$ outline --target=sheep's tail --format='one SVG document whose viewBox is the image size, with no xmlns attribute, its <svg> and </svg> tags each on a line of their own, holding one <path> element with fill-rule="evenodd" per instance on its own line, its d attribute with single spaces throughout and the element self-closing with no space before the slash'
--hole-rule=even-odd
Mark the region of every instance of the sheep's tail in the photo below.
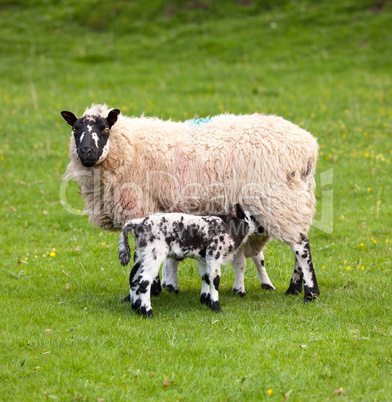
<svg viewBox="0 0 392 402">
<path fill-rule="evenodd" d="M 132 230 L 134 226 L 132 221 L 128 221 L 122 228 L 118 242 L 118 254 L 120 262 L 123 266 L 127 265 L 129 263 L 131 256 L 131 250 L 129 244 L 128 235 L 128 231 Z"/>
</svg>

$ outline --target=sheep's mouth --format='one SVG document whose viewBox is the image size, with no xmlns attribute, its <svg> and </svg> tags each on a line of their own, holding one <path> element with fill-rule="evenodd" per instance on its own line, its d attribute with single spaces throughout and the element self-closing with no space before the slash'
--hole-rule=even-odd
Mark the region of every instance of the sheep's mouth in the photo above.
<svg viewBox="0 0 392 402">
<path fill-rule="evenodd" d="M 83 166 L 87 167 L 91 167 L 95 165 L 97 161 L 97 159 L 81 159 L 80 157 L 80 160 Z"/>
</svg>

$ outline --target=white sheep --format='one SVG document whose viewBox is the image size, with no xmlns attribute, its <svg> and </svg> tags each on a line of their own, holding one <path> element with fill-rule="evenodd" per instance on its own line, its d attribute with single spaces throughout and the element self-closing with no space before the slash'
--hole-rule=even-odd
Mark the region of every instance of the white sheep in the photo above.
<svg viewBox="0 0 392 402">
<path fill-rule="evenodd" d="M 92 105 L 80 119 L 70 112 L 62 112 L 63 117 L 73 128 L 70 146 L 70 161 L 65 175 L 71 174 L 78 183 L 91 222 L 104 229 L 118 229 L 129 219 L 143 217 L 156 212 L 179 212 L 204 215 L 210 212 L 227 212 L 232 204 L 239 202 L 256 217 L 265 230 L 264 236 L 251 236 L 235 256 L 233 263 L 236 274 L 236 279 L 233 290 L 241 295 L 245 294 L 244 281 L 245 257 L 252 257 L 258 270 L 261 285 L 273 288 L 264 267 L 263 247 L 272 237 L 289 244 L 295 255 L 295 264 L 290 286 L 286 293 L 300 293 L 304 282 L 305 293 L 304 300 L 309 301 L 320 294 L 313 267 L 307 234 L 315 211 L 314 178 L 318 149 L 317 141 L 310 133 L 281 117 L 258 114 L 246 115 L 223 114 L 201 121 L 176 122 L 144 117 L 137 118 L 122 116 L 117 108 L 111 110 L 105 105 Z M 178 289 L 176 260 L 167 259 L 161 283 L 167 288 Z"/>
</svg>

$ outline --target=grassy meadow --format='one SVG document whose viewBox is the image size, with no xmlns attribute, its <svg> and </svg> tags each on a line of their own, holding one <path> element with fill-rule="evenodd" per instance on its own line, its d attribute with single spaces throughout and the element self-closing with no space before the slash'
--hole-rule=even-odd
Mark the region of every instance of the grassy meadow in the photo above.
<svg viewBox="0 0 392 402">
<path fill-rule="evenodd" d="M 391 262 L 392 240 L 392 2 L 361 0 L 299 1 L 147 0 L 143 2 L 101 1 L 10 0 L 0 3 L 0 343 L 0 401 L 44 400 L 48 399 L 102 401 L 133 400 L 200 401 L 272 400 L 313 400 L 392 401 L 392 266 Z M 256 270 L 250 261 L 245 275 L 247 296 L 241 299 L 230 291 L 235 278 L 231 266 L 223 267 L 220 294 L 223 313 L 217 315 L 199 303 L 200 281 L 195 263 L 187 259 L 179 268 L 180 294 L 163 293 L 152 301 L 154 319 L 143 319 L 120 301 L 127 292 L 129 268 L 122 268 L 117 257 L 117 234 L 100 230 L 88 223 L 87 217 L 67 212 L 60 203 L 59 189 L 68 161 L 69 127 L 60 116 L 60 110 L 70 110 L 79 116 L 90 103 L 106 103 L 128 115 L 146 115 L 181 120 L 229 112 L 278 114 L 312 132 L 319 139 L 320 153 L 316 176 L 318 208 L 309 238 L 322 297 L 316 302 L 304 305 L 301 296 L 285 296 L 295 262 L 288 245 L 270 241 L 265 251 L 266 268 L 277 291 L 270 292 L 260 289 Z M 84 208 L 75 183 L 68 184 L 67 200 L 77 210 Z"/>
</svg>

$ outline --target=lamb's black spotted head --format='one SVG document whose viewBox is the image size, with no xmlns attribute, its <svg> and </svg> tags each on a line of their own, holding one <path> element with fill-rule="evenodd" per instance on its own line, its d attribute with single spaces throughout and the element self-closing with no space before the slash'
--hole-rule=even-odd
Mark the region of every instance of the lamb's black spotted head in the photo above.
<svg viewBox="0 0 392 402">
<path fill-rule="evenodd" d="M 61 114 L 67 123 L 71 125 L 73 129 L 73 133 L 75 138 L 76 152 L 82 164 L 86 167 L 91 167 L 103 161 L 106 157 L 109 151 L 109 142 L 110 130 L 117 120 L 120 111 L 118 109 L 114 109 L 109 112 L 107 118 L 95 115 L 85 115 L 79 118 L 76 117 L 73 113 L 66 111 L 62 111 Z"/>
<path fill-rule="evenodd" d="M 247 228 L 251 234 L 264 234 L 265 230 L 256 219 L 249 211 L 244 210 L 241 204 L 238 203 L 234 205 L 235 212 L 235 216 L 240 220 L 244 222 L 248 225 Z"/>
</svg>

